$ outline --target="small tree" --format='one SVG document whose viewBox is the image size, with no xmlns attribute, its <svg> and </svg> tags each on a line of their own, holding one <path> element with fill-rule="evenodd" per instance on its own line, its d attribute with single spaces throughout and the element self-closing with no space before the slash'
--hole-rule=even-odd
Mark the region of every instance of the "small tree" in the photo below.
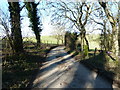
<svg viewBox="0 0 120 90">
<path fill-rule="evenodd" d="M 1 12 L 0 18 L 0 22 L 1 28 L 5 34 L 9 45 L 11 47 L 12 51 L 14 50 L 13 45 L 13 41 L 11 37 L 10 29 L 8 28 L 10 28 L 9 25 L 10 24 L 9 21 L 9 17 L 7 13 L 4 13 L 0 8 L 0 14 Z"/>
</svg>

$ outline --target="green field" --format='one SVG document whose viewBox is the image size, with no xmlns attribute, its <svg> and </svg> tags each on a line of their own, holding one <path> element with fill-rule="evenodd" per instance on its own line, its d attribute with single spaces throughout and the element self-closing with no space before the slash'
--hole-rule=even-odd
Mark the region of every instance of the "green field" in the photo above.
<svg viewBox="0 0 120 90">
<path fill-rule="evenodd" d="M 88 41 L 89 41 L 89 48 L 92 49 L 96 49 L 94 48 L 100 49 L 99 42 L 100 44 L 99 39 L 99 35 L 88 35 L 86 36 Z"/>
<path fill-rule="evenodd" d="M 52 36 L 41 36 L 41 39 L 42 43 L 55 44 L 57 44 L 57 39 L 56 39 Z M 36 42 L 36 41 L 35 37 L 30 37 L 28 38 L 24 38 L 23 41 L 29 41 Z M 60 44 L 62 44 L 61 40 L 59 43 Z"/>
<path fill-rule="evenodd" d="M 100 49 L 99 45 L 99 41 L 98 43 L 99 40 L 98 41 L 99 36 L 100 35 L 87 35 L 87 38 L 89 42 L 90 49 L 96 49 L 94 48 Z M 55 44 L 57 44 L 57 39 L 56 39 L 52 36 L 41 36 L 41 39 L 42 43 Z M 30 37 L 28 38 L 24 38 L 23 41 L 29 41 L 36 42 L 36 41 L 35 37 Z M 59 43 L 60 44 L 62 44 L 61 40 Z"/>
<path fill-rule="evenodd" d="M 52 36 L 43 36 L 41 37 L 42 43 L 48 43 L 53 44 L 57 44 L 57 39 L 56 39 Z M 60 44 L 62 44 L 61 39 L 59 43 Z"/>
<path fill-rule="evenodd" d="M 89 42 L 90 48 L 91 49 L 96 49 L 94 48 L 100 49 L 99 42 L 100 44 L 99 40 L 100 42 L 99 37 L 101 36 L 97 35 L 87 35 L 87 38 Z"/>
</svg>

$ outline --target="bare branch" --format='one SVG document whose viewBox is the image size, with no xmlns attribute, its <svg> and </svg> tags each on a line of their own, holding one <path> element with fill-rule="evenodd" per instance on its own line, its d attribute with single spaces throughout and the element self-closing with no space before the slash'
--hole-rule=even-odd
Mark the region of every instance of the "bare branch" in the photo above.
<svg viewBox="0 0 120 90">
<path fill-rule="evenodd" d="M 26 3 L 20 8 L 20 11 L 25 7 Z"/>
<path fill-rule="evenodd" d="M 92 18 L 89 18 L 92 20 L 96 23 L 101 25 L 104 26 L 104 24 L 97 21 Z"/>
<path fill-rule="evenodd" d="M 112 26 L 113 25 L 114 27 L 115 22 L 116 22 L 113 17 L 112 15 L 111 17 L 109 10 L 105 7 L 107 7 L 106 4 L 106 2 L 99 2 L 99 3 L 103 8 Z"/>
</svg>

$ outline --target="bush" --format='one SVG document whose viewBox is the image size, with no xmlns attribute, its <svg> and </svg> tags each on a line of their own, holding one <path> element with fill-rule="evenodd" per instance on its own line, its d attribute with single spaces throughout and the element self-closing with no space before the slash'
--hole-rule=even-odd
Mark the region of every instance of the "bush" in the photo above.
<svg viewBox="0 0 120 90">
<path fill-rule="evenodd" d="M 77 37 L 78 37 L 77 33 L 74 33 L 66 32 L 65 39 L 65 45 L 68 49 L 69 48 L 70 51 L 72 51 L 76 49 L 76 45 Z"/>
</svg>

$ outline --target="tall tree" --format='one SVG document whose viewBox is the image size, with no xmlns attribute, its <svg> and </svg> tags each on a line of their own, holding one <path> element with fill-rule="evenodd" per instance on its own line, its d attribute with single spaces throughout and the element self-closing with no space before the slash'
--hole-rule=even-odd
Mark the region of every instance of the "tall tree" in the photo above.
<svg viewBox="0 0 120 90">
<path fill-rule="evenodd" d="M 49 4 L 54 8 L 56 9 L 53 9 L 54 11 L 53 15 L 51 16 L 54 17 L 53 20 L 59 22 L 63 24 L 67 24 L 67 26 L 70 21 L 70 26 L 71 28 L 75 27 L 80 31 L 81 43 L 81 47 L 83 52 L 84 45 L 85 43 L 88 47 L 89 50 L 89 43 L 86 37 L 86 30 L 85 25 L 87 24 L 89 17 L 89 16 L 91 13 L 92 12 L 91 9 L 92 4 L 88 4 L 87 2 L 78 2 L 80 1 L 70 2 L 63 1 L 59 0 L 61 1 L 56 2 L 58 3 L 52 2 Z"/>
<path fill-rule="evenodd" d="M 103 9 L 112 27 L 112 42 L 113 46 L 112 44 L 112 51 L 116 54 L 114 55 L 118 56 L 118 35 L 117 24 L 117 20 L 111 13 L 107 6 L 107 2 L 99 2 L 99 3 Z"/>
<path fill-rule="evenodd" d="M 21 31 L 20 20 L 20 13 L 21 9 L 19 3 L 20 2 L 8 2 L 9 6 L 10 17 L 11 27 L 11 34 L 12 32 L 11 37 L 13 41 L 13 48 L 15 53 L 20 53 L 24 51 L 23 48 L 23 44 Z"/>
<path fill-rule="evenodd" d="M 31 2 L 25 2 L 26 4 L 26 8 L 28 11 L 28 16 L 30 19 L 30 23 L 31 21 L 30 27 L 32 27 L 32 31 L 33 30 L 36 37 L 37 42 L 37 46 L 40 46 L 41 42 L 40 37 L 40 32 L 42 31 L 41 26 L 41 24 L 39 18 L 40 18 L 37 13 L 37 7 L 39 3 Z"/>
</svg>

